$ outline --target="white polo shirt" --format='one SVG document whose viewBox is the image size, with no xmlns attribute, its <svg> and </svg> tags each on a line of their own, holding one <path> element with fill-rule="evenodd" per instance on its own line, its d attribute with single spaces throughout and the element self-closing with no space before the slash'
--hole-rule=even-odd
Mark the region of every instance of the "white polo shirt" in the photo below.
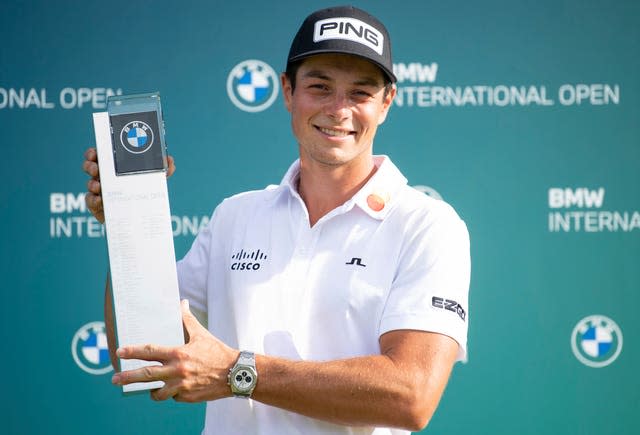
<svg viewBox="0 0 640 435">
<path fill-rule="evenodd" d="M 182 297 L 189 299 L 191 307 L 208 313 L 208 329 L 231 347 L 297 360 L 332 360 L 380 353 L 379 337 L 387 331 L 402 329 L 432 331 L 450 336 L 459 343 L 458 359 L 466 359 L 470 266 L 468 233 L 465 224 L 448 204 L 425 195 L 408 186 L 406 179 L 386 156 L 375 157 L 378 170 L 355 196 L 310 227 L 307 210 L 296 189 L 299 172 L 299 161 L 292 165 L 280 185 L 237 195 L 223 201 L 216 209 L 208 226 L 199 234 L 189 252 L 177 265 Z M 338 426 L 265 405 L 253 400 L 224 399 L 208 403 L 204 433 L 211 434 L 355 434 L 410 433 L 396 430 Z M 376 212 L 369 204 L 372 194 L 384 199 L 384 207 Z"/>
</svg>

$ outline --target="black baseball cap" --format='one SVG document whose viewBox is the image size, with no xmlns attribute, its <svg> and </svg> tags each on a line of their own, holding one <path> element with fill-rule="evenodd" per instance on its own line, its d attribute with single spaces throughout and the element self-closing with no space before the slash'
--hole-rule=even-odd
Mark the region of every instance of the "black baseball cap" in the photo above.
<svg viewBox="0 0 640 435">
<path fill-rule="evenodd" d="M 383 72 L 394 84 L 397 80 L 393 72 L 390 38 L 387 29 L 380 21 L 368 13 L 352 6 L 338 6 L 317 11 L 308 16 L 302 24 L 292 42 L 287 61 L 287 65 L 314 55 L 328 53 L 340 53 L 358 56 L 372 62 L 382 69 Z"/>
</svg>

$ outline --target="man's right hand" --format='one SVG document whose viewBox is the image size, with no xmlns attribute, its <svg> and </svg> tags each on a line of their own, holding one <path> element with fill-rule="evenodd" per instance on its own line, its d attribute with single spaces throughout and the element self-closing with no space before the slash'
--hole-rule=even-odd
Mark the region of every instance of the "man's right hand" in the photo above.
<svg viewBox="0 0 640 435">
<path fill-rule="evenodd" d="M 98 164 L 97 153 L 96 149 L 94 147 L 87 149 L 84 155 L 85 159 L 82 166 L 85 173 L 86 173 L 91 177 L 87 183 L 87 193 L 85 197 L 85 201 L 88 208 L 91 213 L 99 222 L 104 223 L 104 212 L 101 193 L 101 189 Z M 167 177 L 170 177 L 176 170 L 174 160 L 171 156 L 167 156 Z"/>
</svg>

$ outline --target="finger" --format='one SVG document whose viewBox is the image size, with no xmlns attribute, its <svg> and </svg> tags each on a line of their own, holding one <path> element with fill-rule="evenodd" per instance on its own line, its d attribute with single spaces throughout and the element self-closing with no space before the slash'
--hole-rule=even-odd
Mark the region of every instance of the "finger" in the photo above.
<svg viewBox="0 0 640 435">
<path fill-rule="evenodd" d="M 167 156 L 167 178 L 172 176 L 176 169 L 175 162 L 174 158 L 171 156 Z"/>
<path fill-rule="evenodd" d="M 100 206 L 102 205 L 96 206 L 96 202 L 101 204 L 101 197 L 97 197 L 96 201 L 92 201 L 89 196 L 95 197 L 95 195 L 89 193 L 85 196 L 85 200 L 87 204 L 88 209 L 98 222 L 102 223 L 106 222 L 105 221 L 104 209 Z"/>
<path fill-rule="evenodd" d="M 170 366 L 155 365 L 151 366 L 147 366 L 137 369 L 117 373 L 112 376 L 112 383 L 115 385 L 126 385 L 139 382 L 149 382 L 167 379 L 171 377 L 173 369 Z"/>
<path fill-rule="evenodd" d="M 92 177 L 96 178 L 96 180 L 99 176 L 99 168 L 97 163 L 93 161 L 87 160 L 86 159 L 83 163 L 82 167 L 83 171 Z"/>
<path fill-rule="evenodd" d="M 99 181 L 92 178 L 90 179 L 89 179 L 87 183 L 87 187 L 88 191 L 96 195 L 100 195 L 101 193 L 101 185 Z"/>
<path fill-rule="evenodd" d="M 166 400 L 170 398 L 174 398 L 175 399 L 178 394 L 178 388 L 170 386 L 166 382 L 164 387 L 150 391 L 151 398 L 155 401 L 162 401 Z"/>
<path fill-rule="evenodd" d="M 91 147 L 87 149 L 84 154 L 85 159 L 90 161 L 97 162 L 97 152 L 96 148 L 92 147 Z"/>
<path fill-rule="evenodd" d="M 137 345 L 122 347 L 118 349 L 116 353 L 119 358 L 126 359 L 139 359 L 147 361 L 154 361 L 165 362 L 173 358 L 173 348 L 171 347 L 154 345 L 150 344 L 143 345 Z"/>
<path fill-rule="evenodd" d="M 102 210 L 103 206 L 102 201 L 102 196 L 98 195 L 88 192 L 85 196 L 85 201 L 88 208 L 93 212 L 98 212 Z"/>
</svg>

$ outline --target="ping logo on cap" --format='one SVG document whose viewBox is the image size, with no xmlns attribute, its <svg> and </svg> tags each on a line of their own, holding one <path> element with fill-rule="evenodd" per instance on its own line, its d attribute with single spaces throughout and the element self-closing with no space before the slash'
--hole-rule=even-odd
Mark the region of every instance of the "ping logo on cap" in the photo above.
<svg viewBox="0 0 640 435">
<path fill-rule="evenodd" d="M 339 39 L 348 40 L 362 44 L 370 48 L 380 55 L 383 55 L 383 49 L 384 37 L 382 33 L 370 25 L 358 19 L 346 17 L 337 17 L 317 21 L 314 26 L 314 34 L 313 38 L 314 42 L 318 42 L 331 39 Z"/>
</svg>

